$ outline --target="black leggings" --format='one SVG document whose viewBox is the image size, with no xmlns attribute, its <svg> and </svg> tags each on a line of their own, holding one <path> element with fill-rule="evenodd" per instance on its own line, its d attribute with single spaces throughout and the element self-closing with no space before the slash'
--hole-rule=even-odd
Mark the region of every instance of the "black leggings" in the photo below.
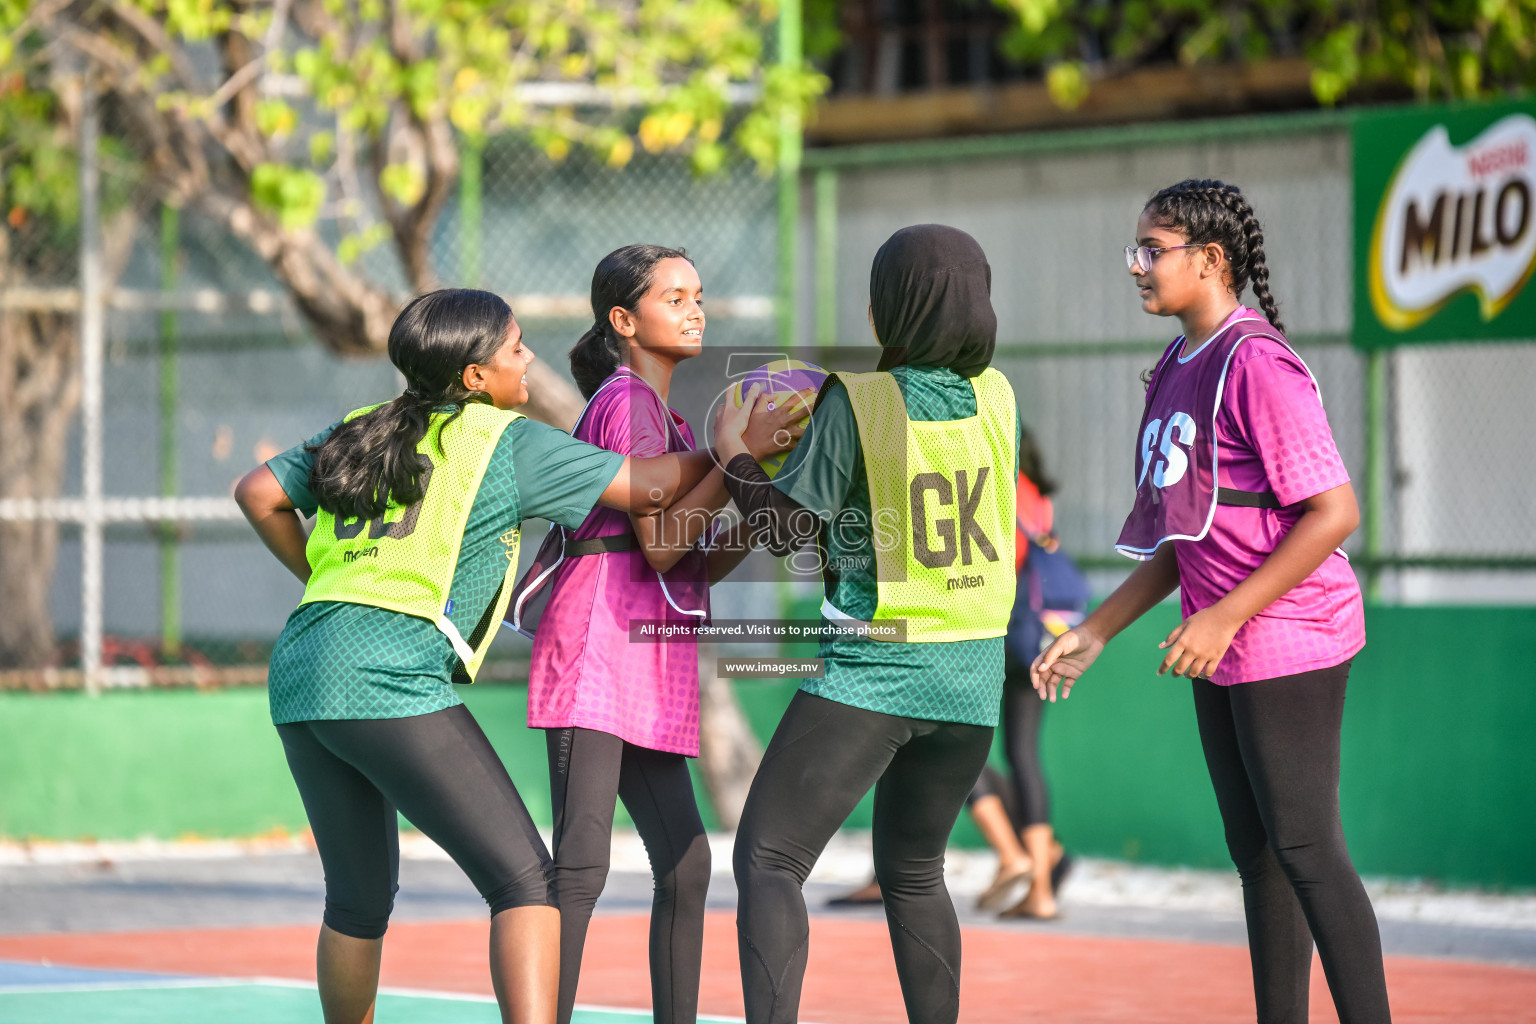
<svg viewBox="0 0 1536 1024">
<path fill-rule="evenodd" d="M 609 733 L 579 728 L 547 729 L 553 813 L 554 872 L 561 915 L 559 1023 L 571 1021 L 585 941 L 592 912 L 608 874 L 616 797 L 621 798 L 645 845 L 655 880 L 649 944 L 654 1020 L 660 1024 L 695 1021 L 697 1015 L 706 899 L 711 871 L 710 851 L 685 756 L 632 745 Z"/>
<path fill-rule="evenodd" d="M 985 796 L 994 795 L 1001 798 L 1017 830 L 1050 822 L 1049 792 L 1041 765 L 1039 739 L 1045 702 L 1040 700 L 1030 681 L 1027 664 L 1016 659 L 1010 651 L 1006 657 L 1002 712 L 1004 747 L 1011 776 L 1005 785 L 1000 773 L 984 770 L 967 800 L 968 805 Z"/>
<path fill-rule="evenodd" d="M 994 731 L 989 727 L 910 719 L 863 710 L 798 691 L 778 725 L 748 794 L 732 858 L 738 890 L 738 940 L 747 1020 L 752 1024 L 796 1022 L 808 951 L 808 921 L 802 887 L 824 847 L 871 786 L 876 787 L 873 820 L 874 859 L 909 1021 L 925 1024 L 951 1024 L 958 1016 L 961 942 L 957 917 L 943 878 L 945 849 L 954 823 L 987 757 Z"/>
<path fill-rule="evenodd" d="M 1312 944 L 1315 940 L 1341 1024 L 1376 1024 L 1390 1020 L 1379 932 L 1370 902 L 1349 857 L 1342 829 L 1338 798 L 1341 726 L 1349 662 L 1336 667 L 1225 687 L 1194 679 L 1193 695 L 1204 753 L 1225 828 L 1227 844 L 1242 881 L 1259 1024 L 1303 1024 L 1307 1019 Z"/>
<path fill-rule="evenodd" d="M 309 721 L 276 726 L 312 829 L 326 878 L 324 924 L 343 935 L 373 940 L 384 936 L 398 885 L 398 812 L 444 849 L 465 872 L 488 904 L 492 915 L 515 906 L 555 906 L 550 859 L 535 826 L 501 761 L 468 710 L 463 705 L 424 715 L 398 719 Z"/>
</svg>

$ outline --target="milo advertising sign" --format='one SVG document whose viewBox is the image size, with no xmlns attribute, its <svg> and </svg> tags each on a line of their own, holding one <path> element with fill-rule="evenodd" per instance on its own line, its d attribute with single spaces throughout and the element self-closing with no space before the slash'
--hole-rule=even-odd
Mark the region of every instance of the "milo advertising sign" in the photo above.
<svg viewBox="0 0 1536 1024">
<path fill-rule="evenodd" d="M 1408 342 L 1536 338 L 1536 287 L 1529 284 L 1536 261 L 1536 103 L 1522 103 L 1362 114 L 1353 131 L 1356 254 L 1354 338 L 1358 346 L 1377 347 Z"/>
</svg>

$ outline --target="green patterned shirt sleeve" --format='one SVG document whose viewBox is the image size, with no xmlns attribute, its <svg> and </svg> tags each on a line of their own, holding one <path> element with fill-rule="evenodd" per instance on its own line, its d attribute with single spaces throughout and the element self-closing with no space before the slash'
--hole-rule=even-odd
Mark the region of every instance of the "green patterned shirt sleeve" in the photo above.
<svg viewBox="0 0 1536 1024">
<path fill-rule="evenodd" d="M 862 474 L 861 444 L 855 418 L 846 388 L 838 382 L 828 389 L 815 409 L 807 438 L 791 454 L 774 480 L 775 486 L 802 506 L 829 518 L 844 507 L 856 474 Z"/>
<path fill-rule="evenodd" d="M 596 505 L 600 496 L 617 475 L 625 456 L 575 439 L 565 432 L 538 421 L 522 418 L 510 425 L 495 456 L 512 458 L 523 519 L 536 518 L 545 519 L 571 529 L 579 527 Z"/>
<path fill-rule="evenodd" d="M 340 425 L 338 421 L 301 443 L 267 461 L 267 466 L 296 508 L 307 518 L 314 516 L 319 505 L 309 486 L 309 474 L 314 461 L 314 453 L 306 449 L 317 447 Z"/>
</svg>

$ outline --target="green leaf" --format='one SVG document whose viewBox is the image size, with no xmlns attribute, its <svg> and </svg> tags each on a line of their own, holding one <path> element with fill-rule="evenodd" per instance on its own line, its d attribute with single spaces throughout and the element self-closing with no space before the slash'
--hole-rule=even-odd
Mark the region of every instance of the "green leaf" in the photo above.
<svg viewBox="0 0 1536 1024">
<path fill-rule="evenodd" d="M 1047 90 L 1053 102 L 1064 110 L 1075 110 L 1087 98 L 1090 88 L 1084 65 L 1079 62 L 1061 62 L 1050 67 L 1046 75 Z"/>
<path fill-rule="evenodd" d="M 419 202 L 425 192 L 426 184 L 425 172 L 413 164 L 391 164 L 383 169 L 379 176 L 380 187 L 385 193 L 403 206 L 412 206 Z"/>
<path fill-rule="evenodd" d="M 256 116 L 258 130 L 264 135 L 270 138 L 283 138 L 291 134 L 297 126 L 298 116 L 294 109 L 285 102 L 277 99 L 267 99 L 257 103 Z"/>
<path fill-rule="evenodd" d="M 311 163 L 317 166 L 323 166 L 330 163 L 335 149 L 335 137 L 332 132 L 324 131 L 314 132 L 309 141 L 309 151 Z"/>
<path fill-rule="evenodd" d="M 277 218 L 282 227 L 289 230 L 296 230 L 312 226 L 318 218 L 326 196 L 326 187 L 323 178 L 311 171 L 277 163 L 259 163 L 253 170 L 251 178 L 251 196 L 257 206 Z"/>
<path fill-rule="evenodd" d="M 350 265 L 354 263 L 363 255 L 388 239 L 390 231 L 386 224 L 373 224 L 362 232 L 349 234 L 343 237 L 338 244 L 337 251 L 338 258 L 343 264 Z"/>
</svg>

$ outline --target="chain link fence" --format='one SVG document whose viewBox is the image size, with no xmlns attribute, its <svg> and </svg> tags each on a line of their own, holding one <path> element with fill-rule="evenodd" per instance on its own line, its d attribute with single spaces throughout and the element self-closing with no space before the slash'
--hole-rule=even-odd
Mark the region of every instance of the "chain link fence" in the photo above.
<svg viewBox="0 0 1536 1024">
<path fill-rule="evenodd" d="M 1097 570 L 1096 585 L 1107 590 L 1127 569 L 1111 549 L 1133 497 L 1132 451 L 1144 393 L 1139 378 L 1178 331 L 1178 324 L 1143 314 L 1120 255 L 1151 192 L 1188 177 L 1214 177 L 1242 186 L 1263 225 L 1272 285 L 1290 338 L 1317 378 L 1337 442 L 1362 504 L 1362 527 L 1344 546 L 1376 600 L 1422 602 L 1536 602 L 1536 541 L 1524 526 L 1536 491 L 1525 434 L 1527 396 L 1536 388 L 1536 343 L 1423 345 L 1367 355 L 1351 346 L 1354 265 L 1351 139 L 1345 118 L 1292 116 L 1045 135 L 813 151 L 808 154 L 802 234 L 816 242 L 801 281 L 800 333 L 843 342 L 869 337 L 866 284 L 873 253 L 890 233 L 907 224 L 939 221 L 971 232 L 989 255 L 999 327 L 998 365 L 1014 383 L 1024 420 L 1039 438 L 1048 467 L 1059 483 L 1057 524 L 1070 551 Z"/>
<path fill-rule="evenodd" d="M 1327 127 L 1277 138 L 1260 131 L 1214 141 L 1102 142 L 1073 149 L 961 159 L 870 150 L 808 155 L 804 205 L 796 336 L 846 344 L 868 340 L 866 276 L 875 249 L 896 227 L 932 220 L 972 231 L 990 255 L 1000 327 L 998 359 L 1057 479 L 1060 532 L 1106 588 L 1124 571 L 1110 551 L 1131 497 L 1130 449 L 1142 395 L 1139 379 L 1173 331 L 1139 312 L 1119 255 L 1151 190 L 1186 176 L 1215 176 L 1244 185 L 1265 224 L 1275 289 L 1294 340 L 1319 381 L 1339 445 L 1363 498 L 1367 526 L 1346 546 L 1380 600 L 1536 601 L 1536 542 L 1525 525 L 1536 491 L 1523 429 L 1536 380 L 1536 345 L 1422 347 L 1369 358 L 1349 346 L 1352 266 L 1349 135 Z M 0 635 L 0 679 L 6 687 L 80 686 L 82 625 L 98 614 L 104 685 L 255 683 L 300 588 L 252 537 L 229 496 L 241 474 L 358 406 L 395 393 L 399 380 L 385 359 L 340 359 L 318 344 L 264 261 L 217 223 L 193 210 L 171 211 L 150 198 L 106 108 L 99 152 L 100 396 L 93 398 L 86 317 L 93 285 L 84 278 L 80 223 L 5 224 L 1 292 L 6 380 L 49 355 L 58 366 L 50 397 L 27 413 L 9 396 L 0 423 L 10 461 L 0 499 L 0 584 L 8 618 L 45 635 L 40 643 Z M 620 171 L 577 151 L 558 163 L 523 141 L 494 140 L 479 154 L 433 235 L 432 261 L 444 282 L 490 288 L 509 297 L 534 351 L 564 375 L 566 350 L 591 320 L 586 299 L 592 268 L 607 251 L 638 240 L 685 246 L 700 267 L 711 317 L 708 345 L 776 346 L 777 187 L 745 163 L 703 180 L 674 158 L 642 154 Z M 370 277 L 400 294 L 405 279 L 387 244 L 360 257 Z M 48 408 L 66 410 L 58 434 L 45 436 Z M 101 537 L 99 568 L 90 565 L 92 531 Z M 35 600 L 42 614 L 16 613 Z"/>
<path fill-rule="evenodd" d="M 31 644 L 0 636 L 0 686 L 12 688 L 261 682 L 270 648 L 302 590 L 256 541 L 231 499 L 233 485 L 249 468 L 310 436 L 349 410 L 398 392 L 398 375 L 385 358 L 338 358 L 317 341 L 265 262 L 221 224 L 196 210 L 164 208 L 141 187 L 111 109 L 101 106 L 96 159 L 100 329 L 98 399 L 77 384 L 92 347 L 82 311 L 94 301 L 83 277 L 85 237 L 77 224 L 5 226 L 5 270 L 0 285 L 9 375 L 30 372 L 20 339 L 57 356 L 60 382 L 52 401 L 70 409 L 54 437 L 34 439 L 53 453 L 14 462 L 0 497 L 0 584 L 5 603 L 29 602 Z M 683 159 L 641 153 L 624 169 L 613 169 L 578 150 L 558 163 L 527 143 L 495 140 L 481 151 L 465 151 L 476 164 L 435 229 L 430 256 L 441 281 L 490 288 L 508 297 L 532 349 L 557 373 L 569 377 L 564 353 L 591 322 L 588 294 L 592 269 L 605 253 L 634 241 L 686 247 L 703 272 L 712 343 L 767 347 L 774 345 L 775 185 L 744 163 L 700 179 Z M 387 243 L 360 256 L 368 278 L 403 296 L 405 275 Z M 102 671 L 93 682 L 82 671 L 82 627 L 97 615 Z M 513 676 L 522 641 L 507 633 L 500 674 Z M 16 415 L 12 435 L 32 433 L 25 415 Z M 93 531 L 101 538 L 100 557 L 91 555 Z"/>
</svg>

